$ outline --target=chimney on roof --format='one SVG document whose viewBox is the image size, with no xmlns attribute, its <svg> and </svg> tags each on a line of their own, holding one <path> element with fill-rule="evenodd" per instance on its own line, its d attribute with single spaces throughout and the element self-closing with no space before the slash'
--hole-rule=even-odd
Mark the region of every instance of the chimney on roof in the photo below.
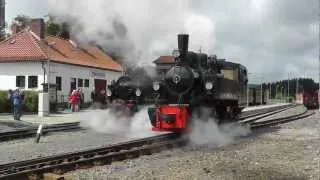
<svg viewBox="0 0 320 180">
<path fill-rule="evenodd" d="M 14 34 L 18 33 L 20 29 L 17 24 L 12 24 L 10 28 L 12 33 L 13 34 Z"/>
<path fill-rule="evenodd" d="M 40 39 L 43 39 L 45 35 L 45 23 L 43 19 L 42 18 L 38 18 L 36 19 L 31 19 L 30 27 L 31 31 L 35 33 L 36 35 L 40 37 Z"/>
</svg>

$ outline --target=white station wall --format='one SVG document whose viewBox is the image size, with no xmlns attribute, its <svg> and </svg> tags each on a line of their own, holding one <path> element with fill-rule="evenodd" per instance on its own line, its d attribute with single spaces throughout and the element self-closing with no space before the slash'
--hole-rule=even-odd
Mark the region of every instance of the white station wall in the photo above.
<svg viewBox="0 0 320 180">
<path fill-rule="evenodd" d="M 111 71 L 92 68 L 83 67 L 70 65 L 54 63 L 50 63 L 50 69 L 51 73 L 50 82 L 55 83 L 56 83 L 56 77 L 58 76 L 62 77 L 62 90 L 58 92 L 58 100 L 60 95 L 62 95 L 66 98 L 70 91 L 70 86 L 71 80 L 72 78 L 76 78 L 76 83 L 78 88 L 78 78 L 83 79 L 83 86 L 84 86 L 84 80 L 87 79 L 89 80 L 89 87 L 85 87 L 81 88 L 84 94 L 85 103 L 86 102 L 91 101 L 91 97 L 90 96 L 91 92 L 94 88 L 94 79 L 100 79 L 107 80 L 107 85 L 111 83 L 112 80 L 117 80 L 122 74 L 121 72 L 117 72 Z"/>
<path fill-rule="evenodd" d="M 59 76 L 62 78 L 62 90 L 58 92 L 58 101 L 60 102 L 63 96 L 65 102 L 70 91 L 70 84 L 72 78 L 76 78 L 77 86 L 78 88 L 78 78 L 83 79 L 83 86 L 85 79 L 89 79 L 89 87 L 85 87 L 81 88 L 84 93 L 85 102 L 91 101 L 90 94 L 94 87 L 94 79 L 102 79 L 107 80 L 107 85 L 111 83 L 112 80 L 117 80 L 122 74 L 122 72 L 117 72 L 86 67 L 50 62 L 50 84 L 56 84 L 56 77 Z M 25 83 L 25 90 L 42 90 L 42 84 L 44 79 L 42 65 L 40 62 L 15 62 L 13 63 L 0 63 L 0 90 L 16 89 L 16 76 L 26 76 Z M 28 76 L 38 76 L 38 88 L 28 89 Z M 45 67 L 48 69 L 48 64 L 46 63 Z"/>
<path fill-rule="evenodd" d="M 0 63 L 0 90 L 17 89 L 16 84 L 16 76 L 26 76 L 25 79 L 25 90 L 42 90 L 43 77 L 43 72 L 41 63 L 33 62 L 29 62 L 25 63 L 21 62 L 16 62 L 14 63 Z M 33 88 L 29 89 L 28 86 L 28 76 L 38 76 L 38 88 Z"/>
</svg>

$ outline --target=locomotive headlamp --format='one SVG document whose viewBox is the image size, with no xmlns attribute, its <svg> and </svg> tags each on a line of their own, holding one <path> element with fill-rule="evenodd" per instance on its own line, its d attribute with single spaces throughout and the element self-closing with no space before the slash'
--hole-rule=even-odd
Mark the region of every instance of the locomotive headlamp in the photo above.
<svg viewBox="0 0 320 180">
<path fill-rule="evenodd" d="M 211 90 L 213 87 L 213 83 L 211 82 L 207 82 L 205 83 L 205 87 L 207 90 Z"/>
<path fill-rule="evenodd" d="M 111 97 L 110 96 L 112 95 L 112 91 L 109 89 L 106 90 L 107 96 Z"/>
<path fill-rule="evenodd" d="M 194 76 L 195 78 L 199 78 L 199 73 L 198 72 L 194 72 Z"/>
<path fill-rule="evenodd" d="M 156 92 L 157 91 L 160 89 L 160 85 L 159 82 L 154 82 L 153 84 L 153 88 Z"/>
<path fill-rule="evenodd" d="M 137 97 L 141 96 L 141 90 L 139 88 L 135 90 L 137 91 L 135 92 L 136 96 L 139 96 Z"/>
</svg>

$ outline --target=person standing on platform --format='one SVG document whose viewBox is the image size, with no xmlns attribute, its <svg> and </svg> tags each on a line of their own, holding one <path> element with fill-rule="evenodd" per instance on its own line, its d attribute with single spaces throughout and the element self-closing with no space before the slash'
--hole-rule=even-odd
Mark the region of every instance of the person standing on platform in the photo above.
<svg viewBox="0 0 320 180">
<path fill-rule="evenodd" d="M 18 89 L 13 93 L 12 98 L 13 103 L 14 111 L 13 109 L 14 120 L 20 120 L 21 115 L 21 111 L 22 99 L 21 95 L 19 91 L 19 89 Z"/>
<path fill-rule="evenodd" d="M 69 104 L 70 102 L 72 112 L 74 112 L 78 111 L 78 106 L 79 96 L 77 92 L 77 90 L 73 90 L 70 96 L 69 97 Z"/>
</svg>

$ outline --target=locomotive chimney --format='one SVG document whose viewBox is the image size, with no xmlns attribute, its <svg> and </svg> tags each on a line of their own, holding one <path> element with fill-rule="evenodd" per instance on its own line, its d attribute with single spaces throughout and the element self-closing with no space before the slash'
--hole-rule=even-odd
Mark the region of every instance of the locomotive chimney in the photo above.
<svg viewBox="0 0 320 180">
<path fill-rule="evenodd" d="M 182 57 L 186 57 L 188 50 L 188 43 L 189 35 L 187 34 L 178 34 L 178 48 L 180 52 L 180 56 Z"/>
</svg>

